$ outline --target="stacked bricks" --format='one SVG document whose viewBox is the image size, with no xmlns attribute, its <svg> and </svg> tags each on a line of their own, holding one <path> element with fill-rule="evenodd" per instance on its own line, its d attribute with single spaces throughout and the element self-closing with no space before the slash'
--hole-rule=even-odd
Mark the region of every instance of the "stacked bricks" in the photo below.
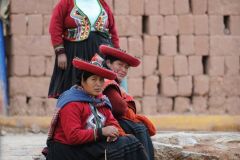
<svg viewBox="0 0 240 160">
<path fill-rule="evenodd" d="M 53 71 L 54 60 L 55 58 L 53 49 L 51 45 L 50 38 L 48 31 L 49 23 L 53 7 L 56 3 L 56 1 L 48 0 L 11 0 L 10 11 L 11 11 L 10 18 L 10 32 L 11 36 L 10 45 L 11 49 L 8 54 L 9 66 L 9 86 L 10 104 L 9 111 L 11 115 L 37 115 L 39 116 L 52 115 L 55 104 L 55 100 L 47 98 L 47 94 L 51 76 Z"/>
<path fill-rule="evenodd" d="M 240 0 L 106 0 L 112 9 L 115 16 L 115 20 L 120 38 L 120 47 L 133 55 L 141 59 L 142 63 L 138 68 L 130 68 L 128 79 L 128 91 L 136 100 L 137 109 L 139 113 L 148 114 L 166 114 L 173 113 L 182 114 L 186 113 L 199 114 L 240 114 Z M 48 32 L 49 22 L 53 6 L 57 3 L 57 0 L 11 0 L 11 50 L 9 53 L 9 75 L 11 104 L 10 109 L 12 115 L 47 115 L 53 111 L 55 101 L 46 98 L 54 61 L 54 54 L 52 49 Z"/>
</svg>

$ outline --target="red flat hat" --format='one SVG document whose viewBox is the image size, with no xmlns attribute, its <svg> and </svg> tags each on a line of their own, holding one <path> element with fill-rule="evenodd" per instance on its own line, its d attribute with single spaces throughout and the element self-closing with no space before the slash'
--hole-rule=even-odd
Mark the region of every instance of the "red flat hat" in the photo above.
<svg viewBox="0 0 240 160">
<path fill-rule="evenodd" d="M 113 72 L 107 69 L 103 68 L 102 69 L 102 64 L 101 64 L 97 61 L 92 61 L 89 63 L 78 58 L 74 58 L 72 62 L 73 66 L 80 70 L 83 70 L 94 74 L 107 79 L 112 80 L 116 79 L 116 74 Z"/>
<path fill-rule="evenodd" d="M 133 67 L 137 67 L 140 63 L 140 60 L 132 56 L 121 50 L 105 45 L 100 45 L 99 49 L 101 53 L 107 56 L 111 56 L 117 58 L 122 61 L 126 62 L 128 64 Z"/>
</svg>

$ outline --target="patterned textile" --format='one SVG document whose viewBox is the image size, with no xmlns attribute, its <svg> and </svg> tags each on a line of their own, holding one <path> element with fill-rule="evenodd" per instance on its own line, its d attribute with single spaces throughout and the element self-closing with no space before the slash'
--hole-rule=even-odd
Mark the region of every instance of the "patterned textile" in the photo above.
<svg viewBox="0 0 240 160">
<path fill-rule="evenodd" d="M 77 25 L 77 28 L 75 28 L 67 29 L 64 35 L 65 38 L 71 41 L 81 41 L 87 39 L 90 33 L 91 29 L 91 24 L 87 16 L 78 8 L 76 4 L 74 4 L 74 6 L 72 10 L 70 15 L 75 21 Z M 100 3 L 101 8 L 101 12 L 96 21 L 93 25 L 97 32 L 98 31 L 103 32 L 108 34 L 109 32 L 108 28 L 107 30 L 108 16 L 101 4 Z"/>
</svg>

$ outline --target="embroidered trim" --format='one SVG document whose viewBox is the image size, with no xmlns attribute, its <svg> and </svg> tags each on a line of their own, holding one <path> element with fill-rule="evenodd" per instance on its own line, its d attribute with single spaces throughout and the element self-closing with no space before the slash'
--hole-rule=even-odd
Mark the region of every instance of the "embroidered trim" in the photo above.
<svg viewBox="0 0 240 160">
<path fill-rule="evenodd" d="M 70 17 L 72 17 L 77 25 L 77 27 L 68 29 L 64 32 L 64 38 L 71 41 L 81 41 L 87 39 L 90 33 L 91 29 L 91 24 L 87 16 L 77 7 L 76 2 L 74 2 L 74 6 L 70 14 Z M 99 1 L 100 8 L 101 6 L 101 11 L 96 21 L 93 25 L 96 31 L 98 31 L 106 33 L 109 35 L 109 30 L 107 27 L 108 21 L 108 17 L 107 13 L 103 7 L 102 6 L 100 2 Z"/>
</svg>

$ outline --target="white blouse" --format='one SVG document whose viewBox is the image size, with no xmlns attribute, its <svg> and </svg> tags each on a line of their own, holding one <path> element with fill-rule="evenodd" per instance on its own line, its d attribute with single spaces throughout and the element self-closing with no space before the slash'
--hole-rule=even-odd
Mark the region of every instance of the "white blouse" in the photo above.
<svg viewBox="0 0 240 160">
<path fill-rule="evenodd" d="M 97 0 L 77 0 L 75 1 L 77 6 L 88 18 L 91 24 L 91 31 L 95 30 L 93 26 L 99 15 L 101 11 L 100 2 Z"/>
</svg>

